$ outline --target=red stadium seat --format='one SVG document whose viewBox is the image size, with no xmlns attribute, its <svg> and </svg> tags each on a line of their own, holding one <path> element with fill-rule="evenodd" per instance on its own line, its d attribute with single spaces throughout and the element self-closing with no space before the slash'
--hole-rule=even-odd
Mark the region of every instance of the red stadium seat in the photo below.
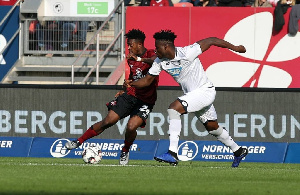
<svg viewBox="0 0 300 195">
<path fill-rule="evenodd" d="M 174 4 L 174 7 L 193 7 L 193 4 L 188 2 L 181 2 Z"/>
</svg>

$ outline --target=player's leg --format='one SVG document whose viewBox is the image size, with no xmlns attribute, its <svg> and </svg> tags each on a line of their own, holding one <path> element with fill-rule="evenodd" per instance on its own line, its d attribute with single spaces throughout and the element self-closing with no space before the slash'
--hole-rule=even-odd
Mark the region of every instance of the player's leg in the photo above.
<svg viewBox="0 0 300 195">
<path fill-rule="evenodd" d="M 168 110 L 170 120 L 169 129 L 169 134 L 170 134 L 169 138 L 170 140 L 169 151 L 161 156 L 154 157 L 156 160 L 165 162 L 172 161 L 176 161 L 176 165 L 178 162 L 177 154 L 179 138 L 181 130 L 181 122 L 180 115 L 191 112 L 195 112 L 204 108 L 208 106 L 213 103 L 216 94 L 215 89 L 211 84 L 208 84 L 203 87 L 196 89 L 180 97 L 174 102 L 170 106 Z M 171 156 L 173 158 L 168 158 Z"/>
<path fill-rule="evenodd" d="M 78 147 L 85 141 L 100 134 L 106 129 L 110 127 L 119 121 L 120 119 L 119 115 L 112 110 L 110 110 L 105 118 L 101 121 L 94 124 L 88 129 L 87 129 L 85 133 L 76 140 L 69 142 L 66 143 L 66 148 L 70 150 Z"/>
<path fill-rule="evenodd" d="M 238 167 L 241 161 L 248 153 L 248 149 L 240 146 L 233 140 L 226 129 L 219 126 L 217 122 L 218 121 L 208 121 L 208 122 L 204 124 L 209 133 L 210 134 L 216 137 L 217 139 L 218 140 L 226 146 L 227 146 L 233 151 L 234 155 L 234 160 L 232 164 L 232 167 Z"/>
<path fill-rule="evenodd" d="M 122 147 L 122 151 L 128 152 L 131 146 L 135 140 L 137 135 L 137 128 L 141 126 L 144 122 L 144 120 L 138 116 L 136 115 L 132 117 L 131 117 L 128 122 L 127 124 L 125 136 L 125 143 L 123 149 Z"/>
<path fill-rule="evenodd" d="M 136 115 L 129 119 L 126 130 L 125 135 L 124 145 L 121 151 L 119 163 L 121 165 L 127 165 L 129 161 L 129 151 L 131 146 L 135 140 L 137 135 L 137 128 L 141 126 L 144 122 L 143 119 Z"/>
<path fill-rule="evenodd" d="M 109 111 L 106 117 L 101 121 L 94 124 L 80 137 L 76 140 L 69 142 L 66 143 L 66 148 L 70 150 L 78 147 L 85 141 L 91 138 L 100 134 L 106 129 L 110 127 L 116 123 L 121 119 L 129 115 L 133 107 L 132 102 L 128 102 L 127 94 L 123 93 L 125 94 L 120 95 L 117 99 L 107 103 L 107 108 L 108 106 Z"/>
<path fill-rule="evenodd" d="M 124 145 L 121 151 L 120 157 L 120 161 L 119 161 L 121 165 L 127 165 L 129 160 L 129 151 L 131 146 L 135 140 L 137 135 L 136 131 L 138 127 L 142 127 L 142 128 L 146 125 L 146 121 L 149 115 L 153 108 L 153 105 L 148 104 L 143 102 L 139 100 L 138 99 L 135 108 L 133 108 L 131 113 L 130 114 L 130 118 L 127 124 L 125 136 Z"/>
<path fill-rule="evenodd" d="M 169 150 L 165 153 L 159 156 L 155 156 L 154 159 L 157 161 L 162 162 L 166 162 L 175 165 L 177 165 L 178 161 L 177 153 L 180 134 L 182 125 L 181 124 L 181 117 L 180 119 L 181 114 L 187 113 L 186 112 L 186 108 L 185 110 L 184 105 L 186 105 L 186 102 L 179 99 L 178 99 L 171 103 L 170 105 L 167 111 L 168 111 L 169 121 L 169 142 L 170 140 Z"/>
<path fill-rule="evenodd" d="M 215 90 L 213 86 L 209 85 L 202 88 L 196 89 L 180 97 L 169 106 L 168 112 L 170 120 L 169 129 L 169 138 L 170 140 L 169 151 L 161 156 L 155 157 L 156 160 L 165 162 L 170 161 L 178 161 L 177 155 L 179 138 L 181 130 L 181 122 L 180 115 L 183 114 L 200 110 L 206 107 L 211 104 L 214 100 L 215 96 Z M 171 156 L 172 158 L 168 158 Z"/>
<path fill-rule="evenodd" d="M 246 148 L 243 148 L 236 143 L 229 134 L 227 130 L 224 128 L 219 126 L 218 122 L 217 121 L 217 115 L 215 109 L 213 105 L 210 105 L 210 106 L 202 110 L 195 112 L 195 114 L 204 125 L 209 134 L 217 138 L 218 142 L 219 141 L 232 150 L 234 154 L 234 161 L 232 165 L 232 167 L 238 167 L 240 162 L 242 158 L 246 156 L 248 152 Z"/>
</svg>

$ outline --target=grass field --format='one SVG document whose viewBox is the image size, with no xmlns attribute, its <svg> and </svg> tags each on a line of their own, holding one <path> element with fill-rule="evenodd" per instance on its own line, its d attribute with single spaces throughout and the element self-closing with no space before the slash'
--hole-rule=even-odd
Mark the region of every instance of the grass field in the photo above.
<svg viewBox="0 0 300 195">
<path fill-rule="evenodd" d="M 182 162 L 176 167 L 172 167 L 165 163 L 160 163 L 153 161 L 139 161 L 131 160 L 129 166 L 119 166 L 117 160 L 102 160 L 99 165 L 85 165 L 81 159 L 38 158 L 16 158 L 0 157 L 0 194 L 110 194 L 171 194 L 218 194 L 222 195 L 231 194 L 252 194 L 256 195 L 265 194 L 276 194 L 280 195 L 291 194 L 300 195 L 300 164 L 242 163 L 239 168 L 230 168 L 231 163 L 224 162 L 220 163 L 214 162 L 200 162 L 196 161 L 188 162 Z"/>
</svg>

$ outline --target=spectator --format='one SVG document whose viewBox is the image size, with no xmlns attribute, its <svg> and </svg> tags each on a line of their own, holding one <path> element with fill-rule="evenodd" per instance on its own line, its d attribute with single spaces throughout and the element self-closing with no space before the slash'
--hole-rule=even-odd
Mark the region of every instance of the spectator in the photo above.
<svg viewBox="0 0 300 195">
<path fill-rule="evenodd" d="M 280 32 L 284 25 L 285 24 L 284 15 L 287 11 L 287 10 L 291 5 L 295 5 L 295 0 L 282 0 L 277 3 L 277 4 L 274 11 L 274 22 L 273 29 L 275 33 L 275 34 L 279 32 Z"/>
<path fill-rule="evenodd" d="M 283 4 L 286 4 L 292 6 L 294 6 L 296 4 L 296 0 L 281 0 L 282 5 Z"/>
<path fill-rule="evenodd" d="M 77 33 L 77 41 L 80 43 L 85 45 L 87 31 L 89 23 L 88 21 L 80 21 L 78 22 L 61 22 L 63 32 L 62 37 L 62 41 L 61 48 L 64 50 L 66 50 L 69 46 L 70 48 L 69 41 L 73 39 L 73 34 Z M 78 29 L 78 33 L 77 31 Z"/>
<path fill-rule="evenodd" d="M 185 3 L 186 2 L 194 4 L 192 5 L 194 6 L 198 6 L 198 5 L 200 2 L 200 0 L 180 0 L 179 3 Z"/>
<path fill-rule="evenodd" d="M 255 0 L 254 5 L 253 3 L 252 7 L 273 7 L 271 3 L 270 3 L 266 0 Z"/>
<path fill-rule="evenodd" d="M 273 7 L 277 7 L 276 6 L 279 0 L 268 0 L 268 1 Z"/>
<path fill-rule="evenodd" d="M 58 30 L 57 29 L 57 22 L 53 21 L 45 21 L 41 22 L 36 22 L 36 34 L 38 42 L 38 50 L 40 51 L 49 50 L 53 50 L 53 46 L 52 44 L 54 40 L 54 31 Z M 49 53 L 49 54 L 46 55 L 46 57 L 51 57 L 54 55 Z"/>
<path fill-rule="evenodd" d="M 142 0 L 139 6 L 150 6 L 150 4 L 151 0 Z"/>
<path fill-rule="evenodd" d="M 289 33 L 291 36 L 295 36 L 299 30 L 299 26 L 298 23 L 300 19 L 300 4 L 297 4 L 293 6 L 290 13 L 289 24 Z"/>
<path fill-rule="evenodd" d="M 150 6 L 170 6 L 170 4 L 168 0 L 151 0 L 150 2 Z"/>
<path fill-rule="evenodd" d="M 131 0 L 124 0 L 124 2 L 125 6 L 129 6 Z"/>
<path fill-rule="evenodd" d="M 217 6 L 217 4 L 216 0 L 198 0 L 200 1 L 196 4 L 193 5 L 195 6 L 199 6 L 204 7 L 208 6 L 206 7 L 213 6 Z M 193 1 L 196 3 L 197 0 Z"/>
<path fill-rule="evenodd" d="M 244 6 L 242 0 L 218 0 L 218 6 L 223 7 L 242 7 Z"/>
<path fill-rule="evenodd" d="M 176 4 L 180 2 L 180 0 L 171 0 L 171 1 L 174 7 L 174 4 Z"/>
<path fill-rule="evenodd" d="M 149 5 L 153 6 L 151 4 L 151 0 L 141 0 L 141 4 L 140 2 L 139 6 L 151 6 Z M 173 6 L 174 4 L 172 0 L 166 0 L 169 2 L 169 6 Z M 178 1 L 180 0 L 175 0 Z M 166 6 L 165 4 L 164 6 Z"/>
</svg>

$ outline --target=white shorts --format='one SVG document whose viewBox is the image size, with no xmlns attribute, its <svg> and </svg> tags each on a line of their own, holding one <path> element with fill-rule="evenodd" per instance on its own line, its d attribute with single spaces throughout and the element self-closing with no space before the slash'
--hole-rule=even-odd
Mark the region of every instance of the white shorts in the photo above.
<svg viewBox="0 0 300 195">
<path fill-rule="evenodd" d="M 215 99 L 216 92 L 214 87 L 208 86 L 210 87 L 202 87 L 187 93 L 184 95 L 179 97 L 178 99 L 184 102 L 182 102 L 182 103 L 188 113 L 194 112 L 201 122 L 204 123 L 209 120 L 217 120 L 217 114 L 213 105 L 213 103 Z"/>
</svg>

